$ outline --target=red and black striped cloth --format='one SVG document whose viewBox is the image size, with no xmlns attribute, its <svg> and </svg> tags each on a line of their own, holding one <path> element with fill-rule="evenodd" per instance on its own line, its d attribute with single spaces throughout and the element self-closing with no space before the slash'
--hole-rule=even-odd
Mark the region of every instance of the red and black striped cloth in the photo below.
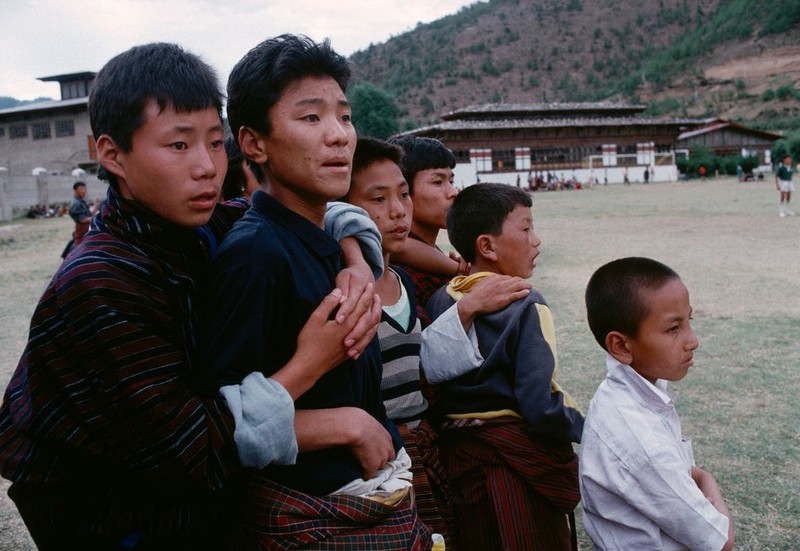
<svg viewBox="0 0 800 551">
<path fill-rule="evenodd" d="M 478 421 L 471 425 L 463 420 L 446 424 L 440 435 L 439 444 L 441 456 L 453 495 L 452 505 L 457 527 L 456 538 L 460 551 L 499 549 L 515 551 L 547 551 L 568 550 L 572 548 L 571 536 L 567 516 L 579 504 L 578 460 L 570 442 L 544 441 L 531 436 L 524 421 L 511 416 Z"/>
</svg>

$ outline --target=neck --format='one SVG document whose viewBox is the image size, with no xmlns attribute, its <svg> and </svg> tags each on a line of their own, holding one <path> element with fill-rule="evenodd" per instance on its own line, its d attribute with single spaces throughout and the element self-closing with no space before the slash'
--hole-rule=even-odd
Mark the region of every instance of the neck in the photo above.
<svg viewBox="0 0 800 551">
<path fill-rule="evenodd" d="M 324 217 L 326 210 L 327 200 L 322 200 L 315 198 L 310 199 L 297 194 L 284 187 L 278 186 L 263 185 L 261 189 L 270 195 L 285 207 L 313 223 L 320 228 L 324 228 Z"/>
<path fill-rule="evenodd" d="M 500 274 L 501 273 L 492 262 L 484 258 L 479 257 L 471 265 L 470 271 L 470 275 L 481 272 L 491 272 Z"/>
<path fill-rule="evenodd" d="M 440 229 L 441 228 L 420 224 L 412 221 L 412 226 L 411 231 L 422 240 L 422 241 L 431 246 L 436 246 L 436 243 Z"/>
<path fill-rule="evenodd" d="M 381 276 L 375 283 L 375 291 L 379 296 L 383 305 L 390 306 L 394 304 L 399 300 L 400 292 L 400 283 L 394 273 L 389 270 L 389 254 L 385 252 L 383 256 L 384 264 L 384 270 Z"/>
</svg>

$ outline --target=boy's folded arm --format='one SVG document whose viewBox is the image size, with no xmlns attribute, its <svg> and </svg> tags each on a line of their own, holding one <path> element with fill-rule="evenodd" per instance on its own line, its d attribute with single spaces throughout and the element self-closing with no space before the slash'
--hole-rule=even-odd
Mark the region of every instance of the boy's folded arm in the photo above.
<svg viewBox="0 0 800 551">
<path fill-rule="evenodd" d="M 362 409 L 354 407 L 342 407 L 314 410 L 297 410 L 295 417 L 294 426 L 300 453 L 342 446 L 348 447 L 361 465 L 364 472 L 364 479 L 374 478 L 376 472 L 395 457 L 394 445 L 391 436 L 382 424 Z"/>
<path fill-rule="evenodd" d="M 581 455 L 582 471 L 596 483 L 625 501 L 628 505 L 673 539 L 692 549 L 715 550 L 724 549 L 731 528 L 729 519 L 712 506 L 697 486 L 676 447 L 658 442 L 669 442 L 674 437 L 664 428 L 662 433 L 642 432 L 641 427 L 649 424 L 639 419 L 640 412 L 634 410 L 623 414 L 615 421 L 611 432 L 624 431 L 636 436 L 636 440 L 615 444 L 626 448 L 616 449 L 606 446 L 594 450 L 598 454 L 590 460 Z M 594 473 L 602 473 L 598 479 L 594 477 Z M 602 509 L 595 514 L 604 514 Z"/>
<path fill-rule="evenodd" d="M 733 518 L 725 502 L 718 484 L 716 480 L 711 473 L 696 466 L 692 466 L 691 476 L 702 493 L 717 510 L 728 518 L 729 523 L 728 528 L 728 540 L 722 550 L 726 551 L 733 548 L 734 540 L 734 535 Z"/>
</svg>

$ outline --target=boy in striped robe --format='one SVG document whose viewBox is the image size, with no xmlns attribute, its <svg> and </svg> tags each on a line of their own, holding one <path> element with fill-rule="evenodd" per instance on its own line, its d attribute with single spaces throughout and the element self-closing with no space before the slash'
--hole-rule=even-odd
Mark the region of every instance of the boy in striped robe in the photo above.
<svg viewBox="0 0 800 551">
<path fill-rule="evenodd" d="M 453 503 L 459 549 L 557 550 L 572 547 L 567 518 L 579 501 L 576 457 L 571 442 L 580 442 L 583 418 L 572 398 L 556 383 L 556 355 L 555 334 L 551 314 L 542 296 L 533 289 L 529 295 L 498 312 L 477 316 L 472 326 L 483 361 L 474 369 L 444 382 L 438 379 L 439 407 L 445 417 L 440 438 L 441 454 L 454 495 Z M 482 280 L 496 273 L 527 278 L 532 274 L 540 243 L 533 230 L 530 197 L 521 189 L 501 184 L 476 184 L 460 192 L 447 215 L 448 235 L 453 246 L 472 266 L 470 275 L 457 277 L 435 294 L 428 304 L 428 310 L 434 320 L 468 293 Z M 425 334 L 423 347 L 437 347 L 438 333 Z"/>
</svg>

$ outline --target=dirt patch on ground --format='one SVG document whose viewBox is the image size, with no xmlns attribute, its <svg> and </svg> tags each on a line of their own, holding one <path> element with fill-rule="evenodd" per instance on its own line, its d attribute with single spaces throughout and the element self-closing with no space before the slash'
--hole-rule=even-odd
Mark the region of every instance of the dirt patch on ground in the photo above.
<svg viewBox="0 0 800 551">
<path fill-rule="evenodd" d="M 707 68 L 704 73 L 706 78 L 718 80 L 733 80 L 737 79 L 750 80 L 762 79 L 767 80 L 777 76 L 795 83 L 800 82 L 800 44 L 772 49 L 756 55 L 752 55 L 728 61 L 722 64 Z"/>
</svg>

